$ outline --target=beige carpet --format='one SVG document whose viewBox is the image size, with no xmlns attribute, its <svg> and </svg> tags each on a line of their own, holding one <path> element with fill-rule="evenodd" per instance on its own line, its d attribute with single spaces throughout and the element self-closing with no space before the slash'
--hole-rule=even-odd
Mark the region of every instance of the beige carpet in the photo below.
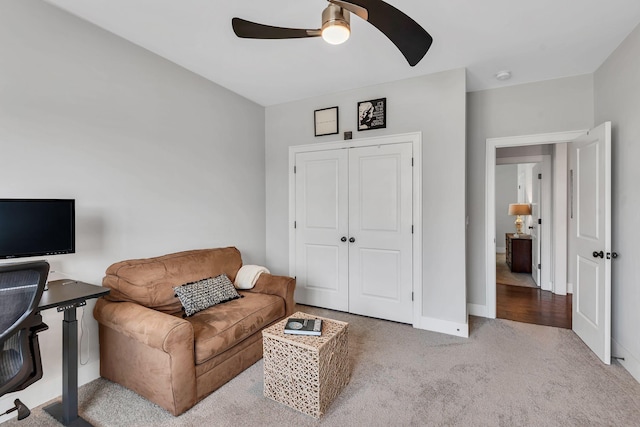
<svg viewBox="0 0 640 427">
<path fill-rule="evenodd" d="M 496 253 L 496 283 L 500 284 L 529 287 L 538 288 L 530 273 L 512 273 L 506 263 L 506 254 L 502 253 Z"/>
<path fill-rule="evenodd" d="M 569 330 L 513 322 L 471 317 L 471 337 L 466 339 L 415 329 L 407 325 L 307 307 L 299 307 L 304 311 L 349 322 L 350 356 L 352 367 L 351 381 L 330 407 L 326 415 L 319 421 L 263 397 L 262 360 L 254 365 L 177 419 L 162 409 L 120 386 L 101 378 L 80 388 L 80 414 L 97 427 L 118 426 L 234 426 L 498 426 L 631 426 L 640 424 L 640 385 L 618 364 L 606 366 Z M 23 422 L 9 421 L 3 427 L 54 426 L 55 422 L 39 407 Z"/>
</svg>

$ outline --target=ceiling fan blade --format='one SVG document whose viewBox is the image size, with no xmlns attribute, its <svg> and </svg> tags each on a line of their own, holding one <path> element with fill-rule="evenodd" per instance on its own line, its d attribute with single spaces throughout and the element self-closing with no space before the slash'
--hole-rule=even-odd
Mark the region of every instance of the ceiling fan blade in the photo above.
<svg viewBox="0 0 640 427">
<path fill-rule="evenodd" d="M 415 66 L 424 56 L 431 46 L 433 40 L 427 31 L 411 18 L 399 10 L 387 3 L 381 0 L 342 0 L 341 3 L 349 3 L 367 10 L 368 14 L 368 21 L 392 41 L 405 57 L 411 66 Z M 348 5 L 343 7 L 348 9 Z"/>
<path fill-rule="evenodd" d="M 234 31 L 237 36 L 242 38 L 265 39 L 289 39 L 294 38 L 317 37 L 321 35 L 319 29 L 308 30 L 306 29 L 297 29 L 277 27 L 256 23 L 239 18 L 232 18 L 232 26 Z"/>
</svg>

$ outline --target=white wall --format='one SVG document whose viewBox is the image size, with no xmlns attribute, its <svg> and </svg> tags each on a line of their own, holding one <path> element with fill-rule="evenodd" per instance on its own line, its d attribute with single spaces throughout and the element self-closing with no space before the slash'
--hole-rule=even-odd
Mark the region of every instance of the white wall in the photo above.
<svg viewBox="0 0 640 427">
<path fill-rule="evenodd" d="M 594 74 L 595 112 L 595 123 L 599 124 L 606 121 L 612 121 L 612 249 L 620 254 L 619 258 L 612 261 L 612 334 L 613 340 L 612 355 L 626 358 L 621 362 L 640 382 L 640 339 L 638 339 L 638 327 L 640 323 L 640 247 L 637 243 L 638 227 L 637 211 L 640 210 L 640 193 L 638 186 L 640 179 L 640 169 L 638 165 L 640 152 L 640 25 L 628 37 Z"/>
<path fill-rule="evenodd" d="M 467 231 L 467 268 L 468 302 L 480 306 L 485 306 L 486 301 L 485 206 L 485 146 L 487 138 L 515 136 L 593 128 L 593 75 L 588 75 L 577 76 L 483 91 L 467 93 L 467 210 L 471 219 Z"/>
<path fill-rule="evenodd" d="M 340 140 L 344 131 L 353 131 L 353 138 L 361 138 L 421 131 L 423 143 L 423 291 L 422 314 L 428 321 L 433 318 L 435 323 L 444 324 L 444 328 L 466 326 L 465 287 L 464 261 L 465 245 L 465 162 L 465 71 L 461 69 L 337 93 L 266 108 L 267 264 L 278 273 L 288 273 L 288 235 L 289 231 L 288 216 L 288 146 Z M 387 97 L 387 129 L 356 132 L 357 101 Z M 314 137 L 313 110 L 337 105 L 339 109 L 340 135 Z"/>
<path fill-rule="evenodd" d="M 518 164 L 511 164 L 507 165 L 497 165 L 495 178 L 496 186 L 495 196 L 496 228 L 496 252 L 503 254 L 506 250 L 505 234 L 515 232 L 515 217 L 508 215 L 508 208 L 509 204 L 517 202 L 517 178 Z"/>
<path fill-rule="evenodd" d="M 113 35 L 37 0 L 3 0 L 0 4 L 0 197 L 76 198 L 77 219 L 77 254 L 49 257 L 52 268 L 97 285 L 110 263 L 133 257 L 147 257 L 186 249 L 234 245 L 240 248 L 246 262 L 265 262 L 264 108 Z M 43 313 L 50 330 L 39 334 L 44 364 L 44 379 L 17 395 L 31 407 L 61 394 L 61 315 L 51 310 Z M 89 305 L 84 319 L 92 335 L 82 341 L 82 360 L 91 357 L 90 363 L 80 369 L 81 383 L 98 377 L 97 327 Z M 0 408 L 8 408 L 15 395 L 8 395 L 0 400 Z"/>
<path fill-rule="evenodd" d="M 554 151 L 553 146 L 548 144 L 544 145 L 519 146 L 513 147 L 505 147 L 496 149 L 496 159 L 505 158 L 524 157 L 531 156 L 552 155 Z"/>
</svg>

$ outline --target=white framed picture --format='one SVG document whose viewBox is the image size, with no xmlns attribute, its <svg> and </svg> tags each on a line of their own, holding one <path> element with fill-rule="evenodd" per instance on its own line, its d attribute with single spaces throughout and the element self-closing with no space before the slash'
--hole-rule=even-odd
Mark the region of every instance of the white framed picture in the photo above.
<svg viewBox="0 0 640 427">
<path fill-rule="evenodd" d="M 328 108 L 316 110 L 314 112 L 314 128 L 315 136 L 319 136 L 337 134 L 339 133 L 338 114 L 338 106 Z"/>
</svg>

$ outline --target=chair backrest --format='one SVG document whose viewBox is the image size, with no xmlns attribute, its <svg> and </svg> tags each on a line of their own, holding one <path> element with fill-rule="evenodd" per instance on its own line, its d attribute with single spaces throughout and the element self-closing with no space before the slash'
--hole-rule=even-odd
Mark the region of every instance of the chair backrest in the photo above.
<svg viewBox="0 0 640 427">
<path fill-rule="evenodd" d="M 42 323 L 42 319 L 37 311 L 39 303 L 43 293 L 49 270 L 49 265 L 45 260 L 25 263 L 0 265 L 0 395 L 22 389 L 42 377 L 39 347 L 36 334 Z"/>
</svg>

